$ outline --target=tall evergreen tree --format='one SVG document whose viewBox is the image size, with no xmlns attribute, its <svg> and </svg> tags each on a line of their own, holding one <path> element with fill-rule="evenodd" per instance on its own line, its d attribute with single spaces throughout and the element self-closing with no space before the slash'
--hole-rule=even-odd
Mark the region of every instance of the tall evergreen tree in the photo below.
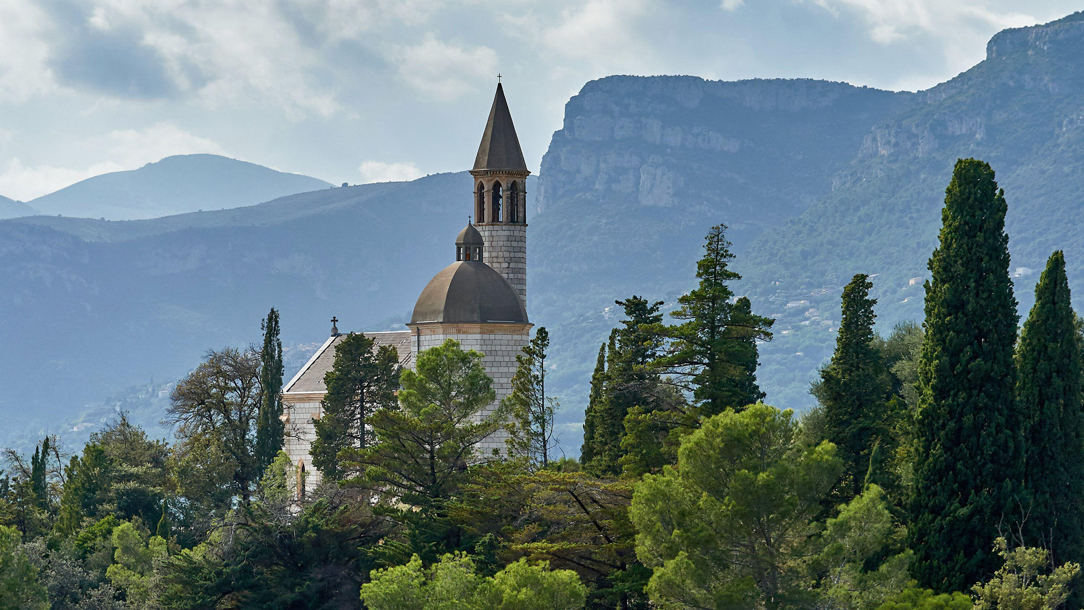
<svg viewBox="0 0 1084 610">
<path fill-rule="evenodd" d="M 821 370 L 821 379 L 814 391 L 823 408 L 827 439 L 835 444 L 844 464 L 844 496 L 835 500 L 848 501 L 861 494 L 868 472 L 877 430 L 884 421 L 890 380 L 874 341 L 875 299 L 868 297 L 872 284 L 865 274 L 857 274 L 844 289 L 842 297 L 842 312 L 835 351 L 829 364 Z"/>
<path fill-rule="evenodd" d="M 1076 316 L 1072 308 L 1063 252 L 1057 250 L 1051 256 L 1035 290 L 1036 301 L 1022 329 L 1016 357 L 1018 373 L 1016 393 L 1025 436 L 1025 482 L 1032 505 L 1024 528 L 1026 545 L 1043 547 L 1051 552 L 1054 566 L 1069 561 L 1080 563 L 1084 556 L 1084 415 L 1082 411 L 1081 349 L 1076 327 Z"/>
<path fill-rule="evenodd" d="M 583 427 L 584 431 L 580 457 L 581 463 L 586 464 L 593 461 L 597 452 L 599 428 L 599 420 L 605 393 L 606 360 L 607 356 L 607 344 L 603 343 L 600 347 L 596 365 L 591 380 L 589 402 L 585 415 Z"/>
<path fill-rule="evenodd" d="M 648 411 L 654 410 L 661 397 L 659 391 L 660 373 L 649 366 L 659 355 L 659 342 L 655 327 L 662 322 L 661 302 L 651 302 L 639 296 L 633 296 L 625 300 L 614 302 L 623 307 L 626 316 L 621 326 L 612 334 L 609 347 L 605 389 L 597 416 L 592 460 L 584 465 L 593 473 L 617 475 L 621 472 L 620 459 L 624 453 L 620 442 L 625 434 L 624 420 L 630 409 L 637 406 Z"/>
<path fill-rule="evenodd" d="M 759 388 L 755 375 L 758 359 L 756 340 L 770 340 L 772 320 L 752 313 L 750 301 L 744 297 L 735 300 L 729 284 L 742 278 L 728 267 L 734 256 L 730 250 L 731 243 L 725 238 L 726 225 L 718 225 L 711 228 L 706 237 L 703 257 L 698 261 L 696 275 L 700 281 L 698 287 L 678 299 L 679 307 L 670 316 L 684 322 L 675 326 L 664 327 L 660 324 L 654 331 L 670 341 L 668 352 L 656 361 L 656 366 L 690 382 L 699 417 L 709 417 L 730 408 L 738 410 L 762 400 L 765 395 Z"/>
<path fill-rule="evenodd" d="M 517 370 L 511 380 L 512 392 L 502 403 L 511 416 L 508 444 L 510 454 L 525 457 L 533 463 L 543 468 L 548 467 L 551 450 L 555 447 L 554 434 L 555 399 L 546 395 L 546 362 L 549 344 L 549 334 L 545 327 L 539 327 L 534 337 L 517 357 Z"/>
<path fill-rule="evenodd" d="M 257 477 L 261 477 L 263 472 L 271 463 L 284 445 L 285 425 L 282 420 L 283 410 L 282 397 L 283 375 L 283 355 L 278 312 L 272 307 L 267 317 L 261 324 L 264 336 L 261 358 L 260 380 L 262 393 L 262 399 L 258 415 L 256 440 Z"/>
<path fill-rule="evenodd" d="M 908 533 L 915 558 L 911 571 L 922 586 L 945 592 L 963 590 L 993 573 L 1000 561 L 992 549 L 1000 527 L 1018 523 L 1023 471 L 1022 438 L 1014 403 L 1015 368 L 1013 360 L 1018 318 L 1009 267 L 1008 237 L 1004 229 L 1007 205 L 990 166 L 976 159 L 958 160 L 946 195 L 940 241 L 929 262 L 932 278 L 925 284 L 925 336 L 919 364 L 919 402 L 914 493 L 910 506 L 911 520 Z"/>
<path fill-rule="evenodd" d="M 376 346 L 373 340 L 360 333 L 351 333 L 336 346 L 332 370 L 325 375 L 326 394 L 322 402 L 323 416 L 314 422 L 316 437 L 311 449 L 313 464 L 329 480 L 340 480 L 348 474 L 340 464 L 339 453 L 346 448 L 363 449 L 371 445 L 367 425 L 372 414 L 379 409 L 397 405 L 395 392 L 399 389 L 400 368 L 397 350 L 391 346 Z"/>
</svg>

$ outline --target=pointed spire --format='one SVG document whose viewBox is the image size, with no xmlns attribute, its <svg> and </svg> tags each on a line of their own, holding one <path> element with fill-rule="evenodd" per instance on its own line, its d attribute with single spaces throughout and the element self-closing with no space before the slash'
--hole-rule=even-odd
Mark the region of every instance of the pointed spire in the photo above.
<svg viewBox="0 0 1084 610">
<path fill-rule="evenodd" d="M 473 170 L 499 170 L 528 171 L 505 97 L 502 85 L 498 83 L 490 114 L 478 151 Z"/>
</svg>

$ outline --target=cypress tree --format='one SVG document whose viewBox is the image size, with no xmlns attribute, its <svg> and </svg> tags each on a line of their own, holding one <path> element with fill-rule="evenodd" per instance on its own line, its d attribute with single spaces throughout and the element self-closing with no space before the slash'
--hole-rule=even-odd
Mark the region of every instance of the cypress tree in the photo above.
<svg viewBox="0 0 1084 610">
<path fill-rule="evenodd" d="M 916 450 L 914 494 L 910 506 L 909 546 L 916 552 L 911 572 L 921 586 L 944 592 L 965 590 L 994 572 L 1001 563 L 992 548 L 1000 527 L 1011 527 L 1018 523 L 1023 465 L 1020 429 L 1013 396 L 1015 382 L 1014 349 L 1018 319 L 1009 271 L 1008 237 L 1004 229 L 1007 205 L 990 166 L 976 159 L 959 160 L 947 189 L 939 244 L 928 264 L 932 276 L 925 286 L 925 336 L 919 363 L 919 408 L 916 417 Z"/>
<path fill-rule="evenodd" d="M 35 447 L 35 451 L 31 459 L 31 466 L 29 479 L 30 485 L 30 489 L 38 506 L 43 509 L 47 507 L 48 499 L 47 464 L 50 447 L 50 437 L 46 436 L 41 445 Z"/>
<path fill-rule="evenodd" d="M 591 380 L 589 403 L 585 413 L 583 442 L 581 448 L 580 460 L 581 464 L 586 464 L 594 460 L 597 448 L 599 421 L 603 408 L 602 404 L 604 399 L 606 366 L 607 344 L 603 343 L 600 347 L 596 365 Z"/>
<path fill-rule="evenodd" d="M 658 356 L 657 333 L 652 329 L 662 322 L 662 314 L 658 312 L 663 302 L 650 302 L 638 295 L 616 303 L 624 308 L 626 318 L 621 321 L 622 326 L 611 334 L 607 357 L 607 368 L 604 391 L 595 423 L 592 459 L 584 464 L 590 472 L 600 475 L 616 475 L 621 473 L 620 459 L 624 453 L 620 442 L 625 434 L 625 417 L 631 408 L 638 406 L 647 411 L 653 410 L 659 398 L 658 391 L 659 374 L 649 366 Z"/>
<path fill-rule="evenodd" d="M 857 274 L 844 289 L 842 296 L 842 312 L 835 351 L 829 364 L 821 370 L 821 381 L 815 392 L 823 408 L 827 440 L 835 444 L 844 463 L 844 480 L 845 490 L 837 500 L 848 501 L 861 493 L 869 470 L 871 454 L 877 429 L 884 418 L 889 382 L 879 351 L 874 344 L 875 299 L 868 297 L 872 284 L 866 274 Z"/>
<path fill-rule="evenodd" d="M 1082 546 L 1084 531 L 1084 426 L 1081 401 L 1081 352 L 1062 251 L 1056 251 L 1050 257 L 1035 290 L 1036 301 L 1022 329 L 1016 359 L 1018 374 L 1016 392 L 1025 438 L 1025 483 L 1032 505 L 1024 528 L 1026 545 L 1047 548 L 1055 565 L 1068 561 L 1080 562 L 1084 557 Z"/>
<path fill-rule="evenodd" d="M 278 313 L 273 307 L 261 325 L 264 335 L 261 359 L 260 381 L 261 385 L 261 402 L 257 418 L 256 443 L 255 453 L 257 478 L 261 477 L 263 472 L 271 463 L 284 445 L 285 425 L 281 418 L 283 411 L 282 397 L 283 375 L 283 356 Z"/>
</svg>

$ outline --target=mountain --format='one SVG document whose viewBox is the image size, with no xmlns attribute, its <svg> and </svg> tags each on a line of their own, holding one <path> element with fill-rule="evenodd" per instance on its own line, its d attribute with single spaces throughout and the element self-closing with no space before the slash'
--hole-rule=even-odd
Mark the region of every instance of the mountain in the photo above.
<svg viewBox="0 0 1084 610">
<path fill-rule="evenodd" d="M 1033 287 L 1051 251 L 1063 248 L 1078 310 L 1084 303 L 1084 238 L 1078 228 L 1084 208 L 1084 56 L 1084 12 L 1048 24 L 1002 31 L 989 41 L 986 59 L 957 77 L 920 94 L 915 105 L 879 123 L 868 133 L 849 166 L 834 177 L 834 190 L 779 230 L 764 234 L 750 246 L 746 267 L 759 275 L 751 290 L 761 302 L 803 302 L 798 310 L 829 319 L 836 314 L 841 287 L 857 272 L 875 274 L 874 283 L 882 328 L 901 320 L 921 320 L 926 263 L 937 241 L 944 191 L 957 158 L 976 157 L 990 162 L 1008 201 L 1007 228 L 1021 316 L 1025 316 L 1033 301 Z M 800 326 L 797 315 L 789 315 L 782 325 L 792 332 L 776 348 L 792 352 L 803 351 L 802 345 L 830 345 L 834 337 L 832 326 Z M 795 369 L 810 369 L 818 364 L 809 358 L 791 357 L 785 363 Z"/>
<path fill-rule="evenodd" d="M 6 197 L 0 196 L 0 219 L 14 218 L 33 215 L 38 213 L 34 208 L 22 202 L 13 200 Z"/>
<path fill-rule="evenodd" d="M 29 204 L 41 213 L 47 215 L 118 220 L 146 219 L 205 210 L 226 209 L 252 205 L 282 196 L 329 188 L 330 184 L 312 177 L 281 172 L 254 164 L 211 154 L 195 154 L 168 157 L 135 170 L 110 173 L 89 178 L 53 193 L 35 199 Z"/>
<path fill-rule="evenodd" d="M 832 191 L 834 176 L 847 168 L 873 127 L 915 103 L 915 93 L 896 93 L 814 80 L 758 80 L 738 82 L 712 82 L 693 77 L 619 77 L 591 81 L 566 105 L 563 128 L 555 133 L 541 166 L 539 184 L 541 213 L 532 221 L 530 239 L 532 312 L 551 321 L 555 385 L 568 388 L 564 401 L 580 418 L 598 348 L 620 317 L 613 300 L 635 294 L 666 301 L 665 311 L 672 309 L 678 296 L 693 286 L 696 260 L 701 256 L 702 241 L 710 226 L 724 222 L 739 258 L 736 263 L 746 276 L 744 290 L 760 281 L 758 271 L 744 264 L 751 242 L 798 215 Z M 765 384 L 770 388 L 789 373 L 779 372 Z M 769 352 L 764 362 L 774 363 Z"/>
<path fill-rule="evenodd" d="M 567 105 L 564 118 L 527 193 L 538 198 L 530 207 L 528 296 L 531 321 L 552 331 L 550 387 L 560 397 L 562 449 L 575 456 L 587 387 L 599 344 L 621 316 L 612 301 L 635 294 L 666 301 L 667 312 L 692 285 L 703 237 L 710 225 L 726 222 L 737 256 L 733 266 L 744 276 L 737 289 L 753 298 L 755 311 L 776 317 L 775 338 L 763 346 L 759 378 L 773 404 L 801 409 L 811 404 L 807 386 L 832 349 L 841 288 L 857 272 L 873 274 L 882 331 L 901 320 L 920 319 L 926 261 L 935 244 L 944 190 L 957 157 L 976 156 L 992 162 L 1009 201 L 1009 228 L 1018 299 L 1025 314 L 1040 267 L 1052 249 L 1063 248 L 1081 307 L 1084 240 L 1077 228 L 1084 183 L 1084 16 L 1078 14 L 1050 24 L 1001 32 L 991 40 L 985 61 L 948 82 L 920 93 L 896 93 L 812 80 L 707 81 L 693 77 L 610 77 L 588 83 Z M 242 208 L 124 222 L 42 216 L 0 221 L 0 346 L 2 444 L 74 421 L 89 426 L 117 407 L 137 411 L 153 424 L 168 398 L 168 384 L 195 366 L 206 349 L 259 341 L 259 321 L 273 304 L 282 311 L 283 339 L 296 366 L 326 334 L 333 314 L 344 329 L 388 329 L 405 321 L 422 286 L 453 257 L 451 242 L 470 208 L 468 174 L 435 175 L 412 182 L 317 190 Z"/>
</svg>

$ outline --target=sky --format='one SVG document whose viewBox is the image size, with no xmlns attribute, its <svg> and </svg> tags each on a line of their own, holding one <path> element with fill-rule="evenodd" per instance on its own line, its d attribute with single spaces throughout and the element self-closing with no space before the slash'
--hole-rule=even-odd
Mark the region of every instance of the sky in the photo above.
<svg viewBox="0 0 1084 610">
<path fill-rule="evenodd" d="M 0 0 L 0 195 L 27 201 L 96 174 L 135 168 L 173 154 L 212 152 L 340 184 L 412 179 L 430 173 L 465 170 L 471 166 L 500 73 L 529 167 L 536 172 L 553 132 L 561 127 L 564 104 L 588 81 L 614 74 L 688 74 L 710 79 L 815 78 L 895 90 L 921 90 L 953 77 L 983 59 L 987 40 L 999 30 L 1050 21 L 1084 8 L 1079 0 L 458 0 Z"/>
</svg>

